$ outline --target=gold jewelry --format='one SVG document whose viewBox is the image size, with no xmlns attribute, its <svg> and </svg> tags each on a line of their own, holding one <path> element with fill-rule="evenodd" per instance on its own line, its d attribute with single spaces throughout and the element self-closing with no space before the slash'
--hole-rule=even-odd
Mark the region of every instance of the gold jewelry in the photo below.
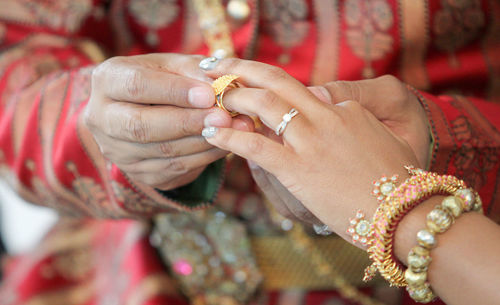
<svg viewBox="0 0 500 305">
<path fill-rule="evenodd" d="M 355 286 L 351 284 L 346 275 L 341 273 L 341 268 L 330 259 L 325 256 L 318 243 L 314 241 L 318 238 L 309 237 L 302 224 L 297 223 L 292 223 L 291 228 L 285 231 L 289 239 L 289 243 L 294 251 L 300 254 L 304 261 L 313 267 L 311 271 L 316 275 L 313 279 L 324 281 L 331 283 L 331 287 L 335 288 L 341 296 L 348 300 L 361 305 L 382 305 L 383 303 L 366 295 Z M 271 212 L 271 217 L 275 223 L 281 223 L 284 218 L 278 214 L 270 202 L 265 199 L 265 202 Z M 283 244 L 278 248 L 284 249 Z M 321 239 L 326 242 L 328 238 Z M 266 280 L 264 280 L 264 287 L 266 284 Z M 285 254 L 290 256 L 290 253 Z M 305 277 L 301 276 L 302 280 Z"/>
<path fill-rule="evenodd" d="M 198 15 L 199 24 L 208 47 L 210 55 L 220 58 L 230 57 L 234 56 L 234 48 L 231 36 L 229 25 L 226 21 L 226 17 L 224 7 L 221 0 L 193 0 L 194 8 Z"/>
<path fill-rule="evenodd" d="M 365 270 L 365 275 L 364 280 L 367 281 L 374 277 L 376 270 L 389 282 L 391 286 L 403 287 L 407 285 L 404 275 L 404 267 L 394 259 L 393 246 L 393 240 L 396 229 L 400 221 L 408 212 L 425 199 L 436 194 L 453 194 L 460 189 L 465 187 L 464 182 L 453 176 L 440 176 L 435 173 L 428 172 L 409 166 L 406 168 L 411 176 L 402 184 L 387 195 L 375 212 L 372 221 L 372 237 L 369 243 L 370 245 L 367 251 L 373 263 Z"/>
<path fill-rule="evenodd" d="M 427 215 L 426 229 L 422 230 L 417 233 L 417 239 L 418 245 L 412 248 L 408 255 L 408 268 L 405 272 L 405 278 L 408 285 L 406 288 L 413 300 L 423 303 L 427 303 L 431 301 L 436 297 L 427 281 L 427 273 L 428 267 L 431 261 L 430 250 L 436 246 L 437 242 L 435 235 L 437 233 L 445 233 L 454 222 L 454 220 L 465 212 L 475 211 L 482 212 L 482 204 L 477 193 L 469 189 L 461 189 L 456 191 L 454 196 L 448 196 Z"/>
<path fill-rule="evenodd" d="M 234 82 L 238 77 L 237 75 L 230 74 L 219 77 L 212 84 L 213 89 L 214 89 L 216 100 L 216 106 L 229 113 L 233 117 L 239 114 L 238 112 L 231 112 L 226 109 L 222 101 L 225 91 L 229 88 L 239 88 L 239 87 L 238 83 Z"/>
</svg>

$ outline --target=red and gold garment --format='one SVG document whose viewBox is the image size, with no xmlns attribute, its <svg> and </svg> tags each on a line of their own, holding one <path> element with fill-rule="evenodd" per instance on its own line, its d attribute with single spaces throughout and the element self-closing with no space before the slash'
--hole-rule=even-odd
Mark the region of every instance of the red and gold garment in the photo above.
<svg viewBox="0 0 500 305">
<path fill-rule="evenodd" d="M 194 208 L 143 185 L 132 182 L 115 166 L 105 159 L 82 121 L 82 113 L 89 96 L 91 72 L 96 63 L 112 55 L 128 55 L 154 52 L 207 53 L 191 1 L 171 0 L 0 0 L 0 173 L 20 195 L 30 202 L 55 208 L 67 215 L 82 215 L 88 218 L 64 218 L 48 235 L 37 250 L 24 256 L 8 259 L 0 292 L 0 304 L 110 304 L 188 304 L 186 293 L 195 305 L 248 285 L 256 288 L 264 275 L 262 287 L 251 304 L 323 305 L 363 303 L 363 297 L 344 291 L 334 291 L 339 285 L 333 268 L 322 274 L 322 263 L 346 267 L 344 278 L 361 278 L 360 274 L 350 274 L 348 270 L 365 263 L 357 251 L 337 238 L 311 238 L 306 232 L 290 230 L 293 225 L 271 214 L 240 159 L 228 161 L 226 180 L 215 201 L 216 211 L 184 213 L 174 217 L 165 216 L 167 226 L 186 216 L 186 222 L 172 227 L 168 238 L 173 247 L 166 267 L 149 241 L 149 217 L 163 212 L 188 211 Z M 391 74 L 420 90 L 428 115 L 434 141 L 430 170 L 462 177 L 482 195 L 486 215 L 500 223 L 500 2 L 493 0 L 249 0 L 251 15 L 243 22 L 231 22 L 232 39 L 238 56 L 280 66 L 305 84 L 321 84 L 335 80 L 356 80 Z M 228 250 L 216 257 L 192 255 L 204 247 Z M 227 244 L 219 242 L 216 232 L 236 231 Z M 186 284 L 207 288 L 191 294 Z M 302 252 L 305 245 L 314 246 L 315 252 Z M 221 272 L 212 283 L 207 275 Z M 224 283 L 221 279 L 228 276 L 232 279 Z M 230 242 L 245 240 L 248 244 Z"/>
</svg>

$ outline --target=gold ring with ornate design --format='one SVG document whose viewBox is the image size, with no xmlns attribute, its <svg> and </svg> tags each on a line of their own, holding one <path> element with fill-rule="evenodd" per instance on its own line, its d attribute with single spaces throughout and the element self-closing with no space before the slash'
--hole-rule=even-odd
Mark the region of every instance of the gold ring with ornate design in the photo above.
<svg viewBox="0 0 500 305">
<path fill-rule="evenodd" d="M 237 88 L 240 86 L 234 81 L 239 77 L 236 75 L 230 74 L 219 77 L 212 84 L 213 89 L 214 89 L 216 100 L 215 105 L 225 111 L 229 113 L 233 117 L 239 114 L 238 112 L 232 112 L 226 109 L 222 101 L 223 96 L 225 92 L 228 88 Z"/>
</svg>

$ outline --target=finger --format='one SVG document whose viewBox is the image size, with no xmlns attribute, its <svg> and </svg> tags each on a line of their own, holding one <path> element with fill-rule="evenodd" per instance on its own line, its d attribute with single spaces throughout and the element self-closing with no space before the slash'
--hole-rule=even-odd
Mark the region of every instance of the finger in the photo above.
<svg viewBox="0 0 500 305">
<path fill-rule="evenodd" d="M 212 70 L 206 73 L 210 76 L 217 77 L 227 74 L 236 74 L 241 78 L 237 79 L 249 87 L 256 88 L 269 89 L 282 97 L 300 110 L 304 110 L 302 106 L 306 101 L 311 102 L 307 105 L 308 111 L 312 111 L 311 107 L 320 103 L 314 96 L 305 86 L 282 69 L 278 67 L 254 61 L 237 59 L 234 58 L 222 59 L 219 64 Z"/>
<path fill-rule="evenodd" d="M 206 57 L 199 55 L 191 55 L 175 53 L 150 53 L 152 54 L 140 55 L 141 56 L 146 56 L 151 62 L 155 63 L 157 68 L 162 71 L 169 72 L 205 82 L 210 84 L 213 80 L 213 79 L 207 76 L 199 67 L 200 61 Z"/>
<path fill-rule="evenodd" d="M 329 92 L 325 87 L 321 86 L 309 86 L 311 87 L 307 87 L 311 93 L 312 93 L 321 101 L 327 104 L 333 104 L 332 98 Z"/>
<path fill-rule="evenodd" d="M 406 102 L 408 98 L 408 91 L 405 87 L 399 80 L 392 76 L 384 76 L 373 79 L 356 81 L 338 81 L 327 83 L 324 87 L 329 91 L 333 105 L 348 100 L 355 100 L 372 113 L 380 120 L 384 120 L 389 119 L 395 121 L 410 111 L 397 111 L 406 108 Z"/>
<path fill-rule="evenodd" d="M 151 179 L 147 184 L 159 184 L 174 178 L 184 175 L 193 170 L 214 162 L 222 158 L 229 153 L 216 148 L 213 148 L 207 151 L 191 155 L 172 158 L 147 159 L 133 164 L 116 164 L 120 169 L 129 174 L 141 174 L 150 175 Z"/>
<path fill-rule="evenodd" d="M 252 132 L 255 131 L 255 125 L 254 120 L 250 117 L 246 115 L 239 115 L 235 117 L 234 116 L 232 123 L 231 128 L 243 131 L 248 131 Z M 204 126 L 207 127 L 207 125 Z"/>
<path fill-rule="evenodd" d="M 209 150 L 213 148 L 213 146 L 206 142 L 204 138 L 200 136 L 191 136 L 182 138 L 176 140 L 143 144 L 107 138 L 99 141 L 100 143 L 106 141 L 106 145 L 101 145 L 103 155 L 110 160 L 120 160 L 124 164 L 132 164 L 146 159 L 165 158 L 173 158 L 181 156 L 194 154 Z"/>
<path fill-rule="evenodd" d="M 288 208 L 295 217 L 301 221 L 311 224 L 322 225 L 323 223 L 315 216 L 294 196 L 282 185 L 277 178 L 270 174 L 269 173 L 268 178 L 269 182 L 272 186 L 273 189 L 277 190 L 277 192 L 280 196 L 283 202 L 285 202 Z"/>
<path fill-rule="evenodd" d="M 252 161 L 264 169 L 278 177 L 286 168 L 290 173 L 294 170 L 289 168 L 293 165 L 291 152 L 287 150 L 284 146 L 271 140 L 260 134 L 251 132 L 246 132 L 228 128 L 220 128 L 208 127 L 203 130 L 203 134 L 209 143 L 223 150 L 230 151 L 244 158 Z"/>
<path fill-rule="evenodd" d="M 251 116 L 258 116 L 264 125 L 273 130 L 281 123 L 284 114 L 288 113 L 293 107 L 286 101 L 272 91 L 261 89 L 242 88 L 240 89 L 233 89 L 224 94 L 223 105 L 231 111 L 234 111 Z M 303 132 L 306 127 L 305 120 L 299 119 L 300 113 L 288 125 L 294 125 L 294 128 Z"/>
<path fill-rule="evenodd" d="M 154 181 L 156 179 L 150 175 L 152 174 L 147 174 L 143 173 L 139 174 L 126 174 L 130 179 L 144 183 L 150 186 L 163 191 L 172 190 L 190 183 L 200 176 L 200 175 L 206 167 L 205 166 L 193 170 L 179 177 L 175 177 L 175 179 L 165 179 L 164 183 L 160 177 L 158 180 L 159 182 L 152 185 L 145 182 Z"/>
<path fill-rule="evenodd" d="M 147 106 L 122 102 L 115 102 L 106 107 L 104 115 L 105 121 L 98 124 L 104 124 L 104 132 L 110 137 L 130 142 L 143 143 L 161 142 L 178 139 L 187 136 L 200 135 L 204 125 L 204 121 L 208 115 L 215 112 L 220 112 L 216 118 L 211 118 L 212 121 L 217 120 L 217 125 L 227 127 L 231 126 L 231 119 L 230 115 L 216 108 L 208 109 L 189 109 L 163 105 L 159 106 Z"/>
<path fill-rule="evenodd" d="M 256 164 L 251 161 L 248 161 L 249 166 L 253 178 L 256 183 L 279 214 L 289 219 L 298 220 L 283 201 L 276 191 L 272 186 L 265 171 L 260 167 Z"/>
<path fill-rule="evenodd" d="M 94 70 L 92 78 L 92 87 L 100 92 L 109 99 L 117 101 L 124 101 L 142 104 L 154 104 L 173 105 L 181 107 L 194 108 L 207 108 L 213 106 L 215 99 L 214 92 L 209 83 L 203 82 L 187 77 L 168 72 L 163 71 L 159 69 L 133 63 L 126 59 L 119 58 L 117 59 L 111 59 L 100 65 Z"/>
</svg>

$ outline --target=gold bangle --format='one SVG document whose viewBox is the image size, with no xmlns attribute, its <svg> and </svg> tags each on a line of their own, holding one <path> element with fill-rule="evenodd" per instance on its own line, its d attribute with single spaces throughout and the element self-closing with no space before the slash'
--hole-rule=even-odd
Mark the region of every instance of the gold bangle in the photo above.
<svg viewBox="0 0 500 305">
<path fill-rule="evenodd" d="M 434 234 L 446 232 L 454 222 L 456 218 L 464 213 L 473 211 L 482 212 L 482 203 L 479 196 L 476 192 L 469 189 L 460 189 L 455 192 L 453 196 L 448 196 L 427 215 L 426 229 L 420 230 L 417 234 L 417 239 L 418 245 L 412 248 L 408 255 L 408 268 L 405 272 L 405 278 L 408 285 L 406 289 L 413 300 L 422 303 L 427 303 L 431 301 L 436 297 L 430 285 L 427 281 L 427 272 L 430 262 L 431 264 L 430 250 L 436 246 L 437 241 Z"/>
<path fill-rule="evenodd" d="M 212 84 L 212 88 L 214 89 L 215 97 L 215 105 L 225 111 L 229 113 L 233 117 L 239 114 L 238 112 L 232 112 L 227 110 L 222 101 L 223 96 L 225 92 L 226 92 L 228 88 L 239 88 L 239 84 L 234 81 L 240 76 L 230 74 L 219 77 Z"/>
<path fill-rule="evenodd" d="M 366 268 L 364 280 L 367 281 L 371 279 L 377 271 L 389 282 L 391 286 L 403 287 L 408 286 L 405 277 L 405 268 L 398 262 L 394 259 L 393 246 L 393 239 L 397 226 L 403 217 L 412 209 L 424 200 L 433 195 L 440 194 L 452 194 L 458 190 L 465 187 L 464 182 L 452 176 L 442 176 L 411 167 L 406 167 L 411 177 L 398 187 L 382 198 L 378 198 L 381 203 L 372 217 L 368 254 L 373 263 Z"/>
</svg>

